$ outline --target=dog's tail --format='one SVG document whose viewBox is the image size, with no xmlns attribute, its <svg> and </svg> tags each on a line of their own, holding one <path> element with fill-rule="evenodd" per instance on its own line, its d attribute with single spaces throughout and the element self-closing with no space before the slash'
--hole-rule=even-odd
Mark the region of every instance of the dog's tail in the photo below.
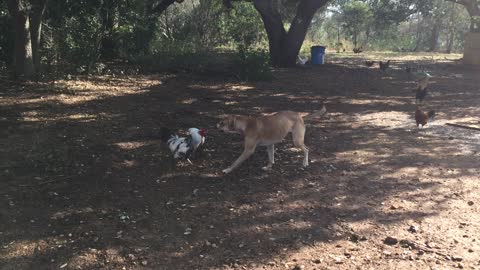
<svg viewBox="0 0 480 270">
<path fill-rule="evenodd" d="M 322 108 L 321 109 L 310 114 L 302 115 L 305 121 L 306 120 L 311 120 L 309 119 L 319 118 L 325 114 L 326 114 L 327 110 L 325 104 L 322 104 Z"/>
</svg>

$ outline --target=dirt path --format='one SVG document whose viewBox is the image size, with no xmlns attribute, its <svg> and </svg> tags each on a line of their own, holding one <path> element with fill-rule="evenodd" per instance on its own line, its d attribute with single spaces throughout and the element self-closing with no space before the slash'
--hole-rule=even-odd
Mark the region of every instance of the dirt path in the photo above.
<svg viewBox="0 0 480 270">
<path fill-rule="evenodd" d="M 434 77 L 424 108 L 437 110 L 437 120 L 421 130 L 414 126 L 413 83 L 397 62 L 388 73 L 355 65 L 308 68 L 275 71 L 276 81 L 247 84 L 180 75 L 78 78 L 53 84 L 17 85 L 2 82 L 0 107 L 0 269 L 366 269 L 480 269 L 480 132 L 445 126 L 447 122 L 466 123 L 479 126 L 480 105 L 479 72 L 450 63 L 425 66 Z M 224 114 L 258 114 L 281 110 L 314 111 L 325 96 L 329 114 L 322 120 L 309 123 L 305 140 L 312 153 L 312 165 L 306 170 L 300 168 L 302 155 L 289 141 L 277 146 L 276 163 L 273 171 L 265 172 L 260 169 L 267 161 L 267 155 L 262 148 L 234 173 L 224 176 L 219 173 L 236 158 L 241 150 L 241 137 L 218 133 L 213 127 Z M 157 138 L 159 128 L 163 125 L 182 130 L 194 126 L 207 128 L 208 137 L 204 153 L 191 165 L 181 163 L 175 171 L 169 168 L 166 151 Z"/>
</svg>

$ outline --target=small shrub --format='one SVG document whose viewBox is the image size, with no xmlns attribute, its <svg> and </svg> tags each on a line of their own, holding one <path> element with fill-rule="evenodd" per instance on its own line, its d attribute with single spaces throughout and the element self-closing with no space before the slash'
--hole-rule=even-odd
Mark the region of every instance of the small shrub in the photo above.
<svg viewBox="0 0 480 270">
<path fill-rule="evenodd" d="M 206 69 L 213 64 L 214 59 L 207 54 L 193 53 L 184 53 L 162 52 L 154 55 L 142 56 L 130 59 L 134 63 L 141 67 L 142 71 L 147 72 L 184 72 L 201 73 Z"/>
<path fill-rule="evenodd" d="M 248 81 L 252 81 L 269 80 L 273 79 L 273 76 L 270 63 L 269 56 L 267 52 L 262 50 L 258 51 L 254 50 L 249 50 L 242 48 L 240 48 L 236 57 L 234 61 L 234 71 L 236 76 L 240 79 Z"/>
</svg>

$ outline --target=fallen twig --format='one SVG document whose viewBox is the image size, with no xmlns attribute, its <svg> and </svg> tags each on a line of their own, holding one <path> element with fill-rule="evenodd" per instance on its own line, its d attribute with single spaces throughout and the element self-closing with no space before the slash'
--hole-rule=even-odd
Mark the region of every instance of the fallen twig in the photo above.
<svg viewBox="0 0 480 270">
<path fill-rule="evenodd" d="M 437 251 L 433 249 L 418 243 L 418 242 L 413 241 L 409 240 L 401 240 L 400 243 L 402 245 L 410 247 L 410 248 L 420 250 L 424 252 L 438 254 L 436 255 L 442 256 L 446 258 L 450 258 L 453 256 L 449 256 L 449 255 L 439 251 Z"/>
<path fill-rule="evenodd" d="M 69 179 L 63 178 L 62 179 L 58 179 L 46 181 L 38 183 L 25 185 L 18 185 L 21 187 L 33 187 L 40 186 L 46 184 L 53 183 L 57 182 L 66 181 Z"/>
<path fill-rule="evenodd" d="M 457 127 L 462 128 L 475 130 L 480 131 L 480 128 L 468 126 L 462 125 L 451 123 L 446 123 L 446 125 Z"/>
</svg>

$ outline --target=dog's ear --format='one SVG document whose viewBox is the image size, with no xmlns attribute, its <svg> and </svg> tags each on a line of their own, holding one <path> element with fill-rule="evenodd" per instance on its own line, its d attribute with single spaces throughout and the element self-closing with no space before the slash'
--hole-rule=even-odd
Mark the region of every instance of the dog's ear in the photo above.
<svg viewBox="0 0 480 270">
<path fill-rule="evenodd" d="M 230 115 L 228 118 L 228 129 L 233 130 L 234 130 L 238 127 L 236 125 L 237 120 L 237 116 L 233 115 Z"/>
</svg>

